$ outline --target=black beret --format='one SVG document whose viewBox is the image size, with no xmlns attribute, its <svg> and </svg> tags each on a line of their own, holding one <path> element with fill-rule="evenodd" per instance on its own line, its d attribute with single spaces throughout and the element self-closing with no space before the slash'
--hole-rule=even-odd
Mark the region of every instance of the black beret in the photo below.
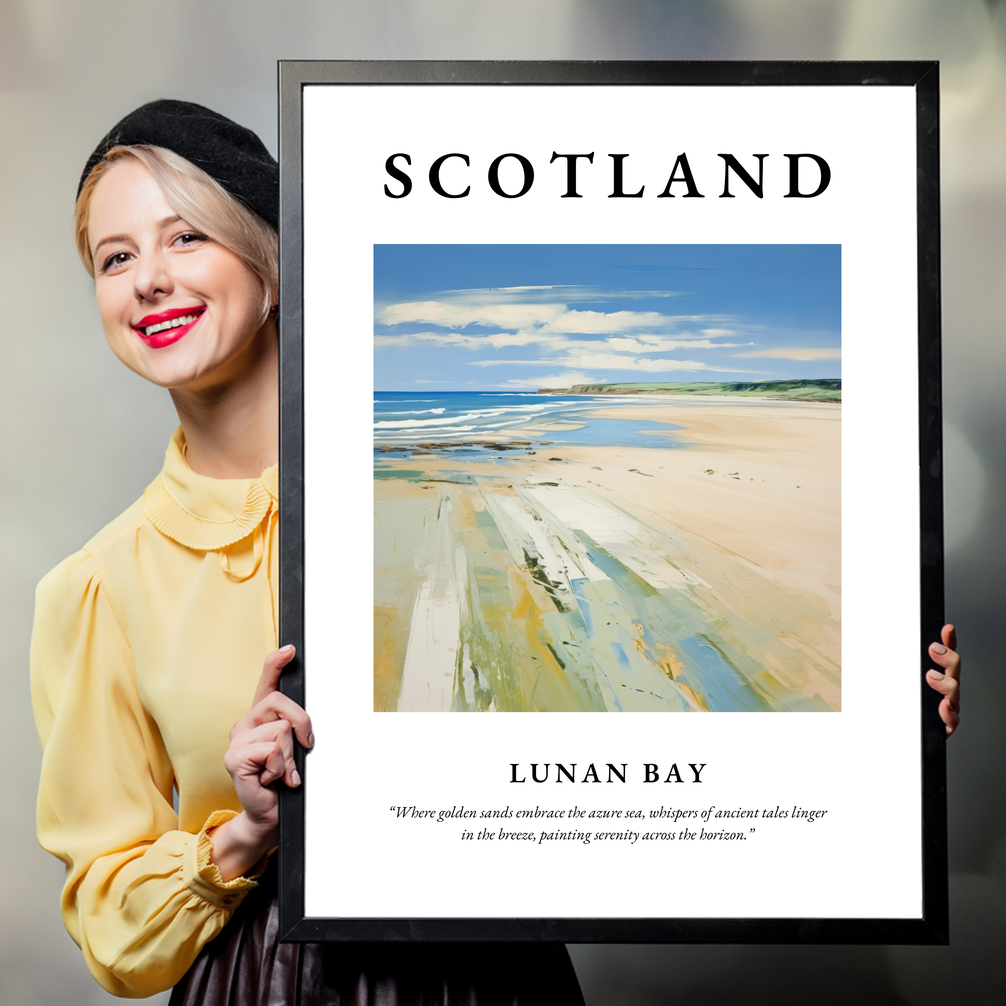
<svg viewBox="0 0 1006 1006">
<path fill-rule="evenodd" d="M 113 146 L 149 145 L 169 149 L 199 167 L 252 211 L 276 228 L 279 217 L 279 171 L 277 162 L 254 132 L 201 105 L 181 100 L 161 99 L 144 105 L 129 114 L 113 127 L 91 155 L 83 171 L 78 188 L 78 196 L 89 173 Z"/>
</svg>

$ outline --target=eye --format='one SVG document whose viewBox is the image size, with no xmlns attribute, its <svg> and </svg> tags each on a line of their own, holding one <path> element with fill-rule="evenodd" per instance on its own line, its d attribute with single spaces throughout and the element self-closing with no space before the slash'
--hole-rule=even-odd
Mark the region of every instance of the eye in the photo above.
<svg viewBox="0 0 1006 1006">
<path fill-rule="evenodd" d="M 174 238 L 172 243 L 175 247 L 190 248 L 206 242 L 208 239 L 206 235 L 196 231 L 185 231 Z"/>
<path fill-rule="evenodd" d="M 106 273 L 118 271 L 121 267 L 128 263 L 131 257 L 130 253 L 122 251 L 114 253 L 106 258 L 103 262 L 100 271 Z"/>
</svg>

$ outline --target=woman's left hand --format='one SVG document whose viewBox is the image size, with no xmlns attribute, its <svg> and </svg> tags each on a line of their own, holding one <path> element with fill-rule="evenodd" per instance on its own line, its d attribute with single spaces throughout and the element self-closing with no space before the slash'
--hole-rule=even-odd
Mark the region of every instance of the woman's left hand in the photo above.
<svg viewBox="0 0 1006 1006">
<path fill-rule="evenodd" d="M 960 686 L 961 658 L 956 651 L 957 641 L 954 625 L 949 624 L 944 626 L 941 632 L 941 643 L 931 643 L 929 650 L 930 658 L 944 670 L 929 669 L 926 676 L 928 685 L 943 696 L 939 706 L 939 714 L 945 725 L 948 738 L 953 733 L 959 724 L 960 714 Z"/>
</svg>

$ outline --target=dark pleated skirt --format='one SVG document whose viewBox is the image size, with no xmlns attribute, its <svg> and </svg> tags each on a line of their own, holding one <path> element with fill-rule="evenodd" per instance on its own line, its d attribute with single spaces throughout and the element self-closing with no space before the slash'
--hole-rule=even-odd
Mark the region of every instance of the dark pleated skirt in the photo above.
<svg viewBox="0 0 1006 1006">
<path fill-rule="evenodd" d="M 173 990 L 169 1006 L 583 1006 L 583 997 L 564 944 L 406 943 L 278 943 L 278 913 L 273 869 L 269 870 L 260 887 L 250 893 L 219 936 L 206 945 L 183 980 Z"/>
</svg>

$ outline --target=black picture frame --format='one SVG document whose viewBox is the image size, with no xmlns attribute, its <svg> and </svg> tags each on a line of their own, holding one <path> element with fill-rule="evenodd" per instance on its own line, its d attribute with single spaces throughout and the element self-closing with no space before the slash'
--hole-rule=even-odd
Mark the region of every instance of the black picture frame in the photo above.
<svg viewBox="0 0 1006 1006">
<path fill-rule="evenodd" d="M 503 941 L 869 944 L 939 944 L 948 942 L 948 904 L 944 728 L 937 715 L 938 696 L 924 684 L 928 643 L 938 638 L 944 611 L 943 578 L 940 334 L 939 115 L 939 72 L 935 62 L 528 62 L 282 61 L 279 66 L 281 195 L 280 234 L 281 431 L 280 435 L 281 557 L 280 642 L 296 644 L 299 654 L 283 675 L 282 690 L 310 710 L 309 653 L 304 646 L 304 570 L 311 560 L 304 548 L 303 218 L 302 213 L 302 97 L 305 86 L 384 85 L 518 87 L 524 85 L 689 85 L 769 88 L 799 86 L 910 87 L 915 91 L 917 176 L 919 477 L 920 501 L 921 636 L 918 642 L 919 684 L 923 722 L 921 730 L 922 812 L 918 834 L 922 849 L 922 906 L 919 918 L 319 918 L 305 915 L 305 807 L 311 796 L 311 761 L 298 749 L 297 759 L 304 785 L 296 791 L 282 790 L 279 865 L 281 933 L 286 941 Z"/>
</svg>

